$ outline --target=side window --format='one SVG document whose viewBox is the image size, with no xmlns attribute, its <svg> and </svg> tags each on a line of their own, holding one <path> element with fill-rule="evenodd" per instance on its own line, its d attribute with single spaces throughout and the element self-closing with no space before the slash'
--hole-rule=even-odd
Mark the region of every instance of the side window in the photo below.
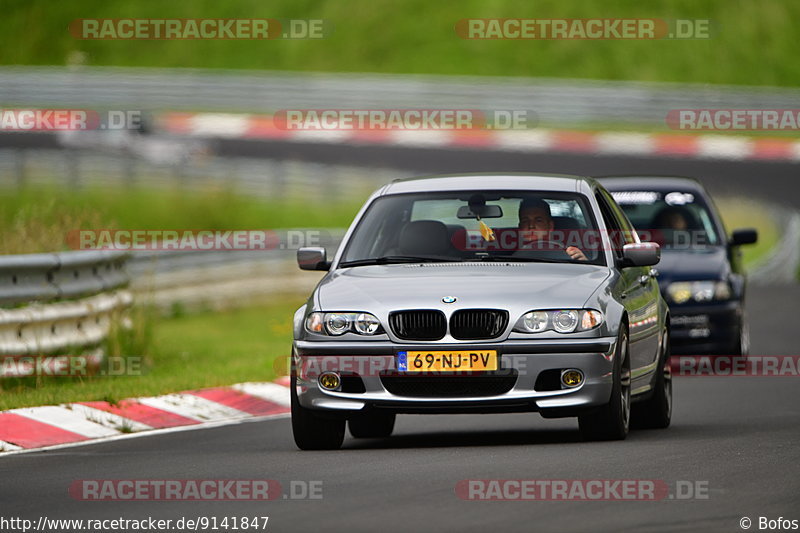
<svg viewBox="0 0 800 533">
<path fill-rule="evenodd" d="M 621 237 L 623 238 L 626 244 L 630 244 L 639 242 L 635 230 L 624 212 L 606 191 L 600 191 L 602 195 L 606 200 L 609 208 L 618 222 L 618 226 L 622 231 Z"/>
<path fill-rule="evenodd" d="M 598 203 L 607 230 L 613 253 L 617 257 L 622 258 L 622 248 L 625 243 L 617 218 L 612 211 L 606 198 L 605 198 L 598 189 L 595 193 L 595 197 Z"/>
</svg>

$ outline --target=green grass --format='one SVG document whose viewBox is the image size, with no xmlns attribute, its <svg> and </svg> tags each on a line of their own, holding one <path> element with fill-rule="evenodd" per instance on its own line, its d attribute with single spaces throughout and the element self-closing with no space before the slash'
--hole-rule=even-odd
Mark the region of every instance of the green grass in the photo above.
<svg viewBox="0 0 800 533">
<path fill-rule="evenodd" d="M 67 235 L 70 230 L 87 229 L 122 229 L 153 230 L 157 229 L 202 230 L 266 229 L 300 227 L 347 227 L 360 206 L 360 199 L 342 204 L 325 204 L 320 201 L 302 202 L 298 199 L 284 201 L 243 196 L 221 189 L 188 190 L 177 187 L 160 190 L 137 187 L 127 188 L 85 188 L 77 190 L 53 185 L 0 189 L 0 252 L 5 253 L 35 253 L 67 249 Z"/>
<path fill-rule="evenodd" d="M 768 255 L 777 244 L 781 236 L 779 228 L 763 204 L 740 198 L 719 198 L 714 201 L 719 209 L 728 233 L 736 229 L 745 228 L 754 228 L 758 230 L 758 240 L 755 244 L 742 246 L 742 257 L 745 267 L 753 266 Z"/>
<path fill-rule="evenodd" d="M 142 375 L 85 378 L 81 380 L 62 378 L 48 378 L 36 387 L 20 385 L 8 388 L 17 381 L 0 380 L 0 410 L 29 406 L 56 404 L 68 402 L 102 400 L 114 402 L 131 397 L 154 395 L 250 381 L 269 381 L 280 375 L 284 375 L 291 346 L 293 313 L 304 301 L 305 296 L 284 295 L 275 297 L 269 304 L 260 307 L 239 309 L 220 314 L 210 312 L 159 320 L 146 335 L 153 335 L 147 342 L 135 344 L 145 352 L 137 354 L 144 362 Z"/>
<path fill-rule="evenodd" d="M 82 57 L 88 65 L 105 65 L 359 72 L 421 73 L 578 78 L 795 86 L 800 82 L 800 62 L 796 61 L 796 21 L 800 19 L 800 3 L 793 0 L 661 0 L 645 3 L 638 0 L 577 1 L 543 0 L 532 3 L 526 0 L 465 0 L 461 2 L 346 0 L 233 0 L 226 3 L 212 0 L 177 0 L 172 2 L 83 0 L 56 3 L 42 0 L 7 0 L 0 24 L 0 44 L 5 64 L 65 65 L 71 58 Z M 304 18 L 329 20 L 336 30 L 328 38 L 316 40 L 151 40 L 75 40 L 67 30 L 70 21 L 79 18 Z M 460 18 L 614 18 L 711 19 L 712 38 L 705 40 L 465 40 L 458 37 L 453 27 Z"/>
</svg>

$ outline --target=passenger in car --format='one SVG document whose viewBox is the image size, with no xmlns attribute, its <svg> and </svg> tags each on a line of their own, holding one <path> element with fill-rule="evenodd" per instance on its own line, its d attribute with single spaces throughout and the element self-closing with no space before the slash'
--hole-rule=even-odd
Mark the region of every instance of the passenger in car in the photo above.
<svg viewBox="0 0 800 533">
<path fill-rule="evenodd" d="M 522 201 L 519 208 L 519 222 L 518 227 L 520 231 L 520 239 L 527 242 L 540 241 L 548 241 L 550 233 L 555 229 L 555 225 L 551 213 L 549 204 L 543 200 L 538 198 L 529 198 Z M 585 261 L 587 260 L 586 255 L 576 246 L 570 246 L 565 248 L 565 252 L 571 259 Z"/>
<path fill-rule="evenodd" d="M 652 227 L 655 231 L 660 233 L 661 244 L 674 245 L 681 243 L 690 242 L 695 238 L 700 227 L 691 212 L 683 206 L 668 206 L 663 208 L 657 213 L 653 219 Z"/>
<path fill-rule="evenodd" d="M 670 206 L 662 209 L 655 215 L 653 224 L 654 228 L 663 229 L 670 229 L 682 231 L 689 229 L 689 223 L 687 219 L 687 214 L 685 210 L 678 207 Z"/>
</svg>

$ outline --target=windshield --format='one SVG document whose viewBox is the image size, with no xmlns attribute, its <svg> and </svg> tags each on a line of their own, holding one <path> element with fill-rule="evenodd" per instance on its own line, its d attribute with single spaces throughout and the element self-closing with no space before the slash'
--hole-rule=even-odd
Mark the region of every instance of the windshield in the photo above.
<svg viewBox="0 0 800 533">
<path fill-rule="evenodd" d="M 680 249 L 700 249 L 710 245 L 717 245 L 721 244 L 718 232 L 707 205 L 702 198 L 695 194 L 683 191 L 660 191 L 632 190 L 610 192 L 614 198 L 624 211 L 639 234 L 641 240 L 649 240 L 657 242 L 665 248 Z"/>
<path fill-rule="evenodd" d="M 390 195 L 378 198 L 370 206 L 353 233 L 342 256 L 340 266 L 418 262 L 511 261 L 604 264 L 605 258 L 601 243 L 586 244 L 584 237 L 587 232 L 596 234 L 596 225 L 586 197 L 580 194 L 527 191 L 472 191 L 433 192 Z"/>
</svg>

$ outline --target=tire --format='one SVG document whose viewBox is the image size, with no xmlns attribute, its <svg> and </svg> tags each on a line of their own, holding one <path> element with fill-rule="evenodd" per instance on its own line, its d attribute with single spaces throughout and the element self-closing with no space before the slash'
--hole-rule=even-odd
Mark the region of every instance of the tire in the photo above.
<svg viewBox="0 0 800 533">
<path fill-rule="evenodd" d="M 725 355 L 740 356 L 745 358 L 749 355 L 750 345 L 750 341 L 749 328 L 747 322 L 743 319 L 738 328 L 738 338 L 734 346 L 734 348 L 731 354 L 723 354 Z"/>
<path fill-rule="evenodd" d="M 348 426 L 351 435 L 356 438 L 385 438 L 390 436 L 394 428 L 396 417 L 394 413 L 370 412 L 356 415 L 348 420 Z"/>
<path fill-rule="evenodd" d="M 614 369 L 611 395 L 608 403 L 589 413 L 578 417 L 580 433 L 583 439 L 591 441 L 600 440 L 624 440 L 628 435 L 630 424 L 630 389 L 631 381 L 627 331 L 621 328 L 614 357 Z"/>
<path fill-rule="evenodd" d="M 298 400 L 296 390 L 296 378 L 292 376 L 290 393 L 291 399 L 291 415 L 293 435 L 297 447 L 303 450 L 334 450 L 340 448 L 344 439 L 345 419 L 328 418 L 318 415 L 312 411 L 301 406 Z"/>
<path fill-rule="evenodd" d="M 670 358 L 669 334 L 665 332 L 665 342 L 659 360 L 660 366 L 653 385 L 653 392 L 650 398 L 634 405 L 632 409 L 632 424 L 635 429 L 663 429 L 669 427 L 671 421 L 672 407 L 672 378 Z"/>
</svg>

